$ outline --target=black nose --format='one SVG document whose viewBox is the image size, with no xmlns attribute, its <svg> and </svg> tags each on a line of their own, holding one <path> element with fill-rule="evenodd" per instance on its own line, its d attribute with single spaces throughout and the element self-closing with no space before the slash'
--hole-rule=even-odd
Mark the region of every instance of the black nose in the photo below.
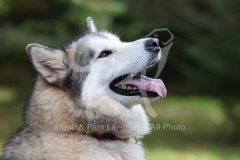
<svg viewBox="0 0 240 160">
<path fill-rule="evenodd" d="M 159 40 L 156 38 L 152 38 L 145 41 L 145 49 L 147 50 L 151 50 L 155 52 L 156 53 L 158 53 L 160 50 L 159 44 Z"/>
</svg>

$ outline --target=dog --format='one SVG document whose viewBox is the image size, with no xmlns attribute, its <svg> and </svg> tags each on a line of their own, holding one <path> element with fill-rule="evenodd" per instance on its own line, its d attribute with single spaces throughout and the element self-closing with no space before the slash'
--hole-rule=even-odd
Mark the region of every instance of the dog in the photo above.
<svg viewBox="0 0 240 160">
<path fill-rule="evenodd" d="M 167 91 L 164 84 L 161 79 L 154 79 L 141 75 L 136 75 L 141 71 L 152 66 L 161 59 L 161 48 L 160 50 L 158 39 L 154 38 L 139 39 L 133 42 L 122 42 L 118 36 L 106 31 L 98 31 L 92 18 L 88 17 L 86 21 L 86 31 L 83 36 L 58 49 L 51 48 L 37 44 L 31 44 L 27 45 L 26 50 L 34 67 L 38 73 L 29 99 L 25 107 L 24 114 L 25 125 L 10 137 L 9 141 L 5 146 L 1 160 L 56 160 L 60 159 L 79 160 L 141 160 L 145 159 L 145 154 L 140 139 L 150 132 L 149 121 L 143 108 L 140 104 L 145 100 L 154 100 L 158 98 L 165 98 Z"/>
</svg>

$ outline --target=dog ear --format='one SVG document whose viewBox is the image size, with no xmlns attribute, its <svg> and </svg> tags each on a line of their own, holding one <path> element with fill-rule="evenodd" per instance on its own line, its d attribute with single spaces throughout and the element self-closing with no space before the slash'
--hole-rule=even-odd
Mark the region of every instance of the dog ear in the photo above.
<svg viewBox="0 0 240 160">
<path fill-rule="evenodd" d="M 92 18 L 93 17 L 88 17 L 86 20 L 86 32 L 88 33 L 97 32 L 97 29 Z"/>
<path fill-rule="evenodd" d="M 42 76 L 49 83 L 61 86 L 66 78 L 67 78 L 68 72 L 68 63 L 67 56 L 64 51 L 63 51 L 59 49 L 53 49 L 37 44 L 31 44 L 27 45 L 26 50 L 35 68 Z"/>
</svg>

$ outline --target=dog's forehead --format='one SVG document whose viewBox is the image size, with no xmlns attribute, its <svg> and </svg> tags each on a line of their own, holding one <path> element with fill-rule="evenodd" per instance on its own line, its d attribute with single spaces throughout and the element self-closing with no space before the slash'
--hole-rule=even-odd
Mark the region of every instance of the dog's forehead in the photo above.
<svg viewBox="0 0 240 160">
<path fill-rule="evenodd" d="M 71 43 L 71 48 L 74 48 L 76 52 L 74 53 L 77 54 L 89 54 L 87 53 L 92 52 L 94 53 L 99 50 L 104 49 L 109 49 L 113 48 L 116 44 L 121 43 L 120 38 L 115 35 L 109 32 L 105 31 L 99 31 L 101 32 L 96 32 L 88 34 L 80 38 L 76 41 L 73 41 L 72 45 Z"/>
<path fill-rule="evenodd" d="M 119 37 L 112 33 L 106 31 L 102 31 L 101 33 L 100 31 L 100 34 L 106 37 L 110 40 L 115 41 L 120 41 Z"/>
<path fill-rule="evenodd" d="M 112 33 L 105 31 L 98 31 L 100 32 L 95 32 L 88 34 L 87 34 L 83 37 L 78 39 L 77 43 L 80 45 L 85 42 L 88 43 L 86 42 L 97 40 L 103 40 L 103 41 L 105 40 L 114 41 L 112 42 L 116 41 L 120 41 L 119 37 L 115 35 Z"/>
<path fill-rule="evenodd" d="M 97 40 L 101 41 L 102 39 L 103 41 L 106 40 L 114 42 L 121 42 L 119 37 L 112 33 L 107 31 L 97 31 L 99 32 L 88 33 L 88 34 L 86 33 L 82 35 L 78 38 L 67 43 L 60 48 L 65 50 L 68 49 L 76 49 L 78 45 L 79 46 L 84 46 L 86 47 L 88 43 L 93 41 Z"/>
<path fill-rule="evenodd" d="M 89 34 L 86 33 L 78 38 L 72 41 L 67 43 L 60 48 L 66 50 L 67 50 L 72 54 L 76 54 L 76 51 L 80 50 L 85 51 L 83 50 L 96 49 L 97 45 L 95 44 L 100 44 L 97 46 L 100 47 L 102 46 L 98 46 L 102 44 L 104 45 L 104 46 L 111 43 L 115 43 L 116 44 L 121 43 L 121 41 L 118 36 L 115 35 L 109 32 L 105 31 L 100 31 L 98 32 L 94 32 Z M 105 43 L 108 42 L 110 43 Z M 92 44 L 94 45 L 89 45 Z"/>
</svg>

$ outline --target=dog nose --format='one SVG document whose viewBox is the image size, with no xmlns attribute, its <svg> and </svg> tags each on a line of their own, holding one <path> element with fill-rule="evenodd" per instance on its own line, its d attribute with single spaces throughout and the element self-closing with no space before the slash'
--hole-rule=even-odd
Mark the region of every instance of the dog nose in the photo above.
<svg viewBox="0 0 240 160">
<path fill-rule="evenodd" d="M 160 50 L 159 44 L 159 40 L 156 38 L 152 38 L 145 41 L 145 49 L 147 50 L 151 50 L 155 52 L 156 53 L 158 53 Z"/>
</svg>

